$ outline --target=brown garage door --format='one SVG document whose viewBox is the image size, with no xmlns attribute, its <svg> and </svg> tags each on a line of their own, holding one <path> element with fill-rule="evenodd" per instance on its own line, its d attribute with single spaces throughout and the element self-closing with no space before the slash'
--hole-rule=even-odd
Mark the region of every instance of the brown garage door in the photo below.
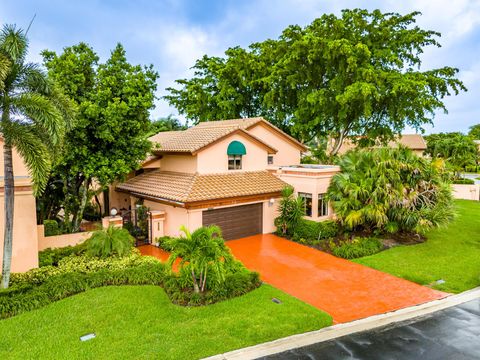
<svg viewBox="0 0 480 360">
<path fill-rule="evenodd" d="M 223 236 L 225 240 L 231 240 L 262 233 L 262 217 L 263 219 L 262 203 L 246 205 L 233 207 L 203 211 L 203 225 L 205 226 L 214 224 L 219 226 L 222 230 Z"/>
</svg>

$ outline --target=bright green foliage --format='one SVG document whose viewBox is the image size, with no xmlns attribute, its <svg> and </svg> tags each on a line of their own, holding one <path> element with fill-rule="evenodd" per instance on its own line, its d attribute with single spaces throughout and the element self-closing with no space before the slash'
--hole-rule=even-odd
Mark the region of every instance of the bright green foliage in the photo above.
<svg viewBox="0 0 480 360">
<path fill-rule="evenodd" d="M 305 214 L 305 207 L 304 203 L 303 198 L 294 196 L 294 190 L 292 186 L 287 186 L 282 189 L 282 197 L 280 201 L 278 210 L 280 215 L 275 219 L 275 224 L 277 228 L 277 232 L 283 236 L 288 235 L 292 235 L 293 233 Z"/>
<path fill-rule="evenodd" d="M 264 285 L 244 296 L 205 307 L 182 307 L 172 304 L 163 290 L 157 286 L 115 286 L 95 289 L 50 305 L 44 308 L 9 319 L 0 321 L 0 336 L 2 343 L 0 350 L 0 358 L 13 360 L 30 358 L 41 359 L 83 358 L 98 359 L 117 359 L 160 358 L 164 360 L 198 359 L 291 335 L 319 329 L 332 324 L 331 316 L 268 285 Z M 80 342 L 78 337 L 95 331 L 97 338 L 88 342 Z M 275 296 L 284 302 L 279 306 L 271 301 Z"/>
<path fill-rule="evenodd" d="M 224 58 L 204 56 L 196 62 L 194 76 L 190 79 L 176 80 L 181 89 L 168 89 L 171 94 L 165 97 L 179 112 L 195 122 L 210 120 L 251 116 L 263 116 L 281 128 L 298 135 L 305 141 L 320 136 L 336 139 L 330 155 L 335 154 L 346 136 L 363 135 L 368 138 L 386 141 L 398 134 L 407 126 L 420 130 L 427 124 L 431 124 L 435 112 L 439 110 L 447 111 L 443 99 L 452 93 L 457 94 L 466 88 L 456 77 L 457 69 L 449 67 L 420 71 L 421 55 L 428 46 L 440 46 L 437 40 L 439 33 L 422 29 L 415 24 L 418 11 L 405 15 L 356 9 L 342 11 L 341 17 L 331 14 L 321 16 L 306 27 L 292 26 L 287 27 L 278 39 L 252 44 L 247 50 L 239 47 L 227 49 Z"/>
<path fill-rule="evenodd" d="M 45 220 L 44 223 L 44 235 L 47 236 L 52 236 L 59 235 L 62 233 L 57 221 L 55 220 Z"/>
<path fill-rule="evenodd" d="M 410 150 L 405 148 L 377 148 L 348 152 L 339 162 L 342 171 L 333 177 L 328 190 L 328 196 L 333 202 L 334 209 L 342 225 L 348 229 L 363 229 L 380 232 L 412 231 L 422 233 L 431 228 L 446 224 L 453 218 L 453 205 L 450 184 L 444 181 L 443 170 L 428 160 L 417 156 Z"/>
<path fill-rule="evenodd" d="M 107 257 L 117 255 L 121 257 L 130 253 L 134 243 L 134 239 L 126 229 L 121 228 L 111 225 L 108 228 L 95 231 L 92 235 L 86 242 L 86 246 L 87 254 L 98 257 Z"/>
<path fill-rule="evenodd" d="M 480 220 L 480 201 L 455 200 L 458 216 L 446 227 L 431 230 L 426 235 L 427 241 L 418 245 L 397 246 L 374 255 L 355 260 L 359 263 L 423 285 L 433 284 L 435 288 L 444 291 L 458 293 L 480 286 Z M 434 284 L 434 282 L 441 279 L 445 280 L 444 284 Z"/>
<path fill-rule="evenodd" d="M 218 284 L 225 282 L 225 277 L 228 271 L 228 266 L 235 261 L 229 249 L 225 244 L 219 227 L 214 225 L 206 227 L 200 227 L 192 233 L 182 225 L 181 231 L 184 233 L 185 237 L 176 238 L 172 239 L 169 245 L 172 250 L 168 262 L 172 267 L 176 260 L 180 258 L 179 266 L 182 277 L 188 279 L 188 283 L 192 286 L 195 293 L 203 292 L 207 290 L 207 282 L 208 276 L 213 277 Z"/>
<path fill-rule="evenodd" d="M 480 156 L 477 145 L 476 145 L 471 137 L 458 132 L 452 133 L 442 133 L 425 136 L 425 140 L 427 141 L 427 149 L 425 152 L 433 158 L 441 158 L 445 160 L 447 164 L 457 173 L 469 166 L 476 166 Z"/>
<path fill-rule="evenodd" d="M 379 252 L 383 249 L 382 243 L 376 238 L 369 238 L 359 237 L 347 241 L 340 244 L 332 247 L 332 252 L 335 256 L 347 259 L 352 259 L 372 255 Z"/>
<path fill-rule="evenodd" d="M 78 231 L 86 204 L 93 194 L 89 190 L 94 181 L 100 185 L 100 190 L 114 181 L 119 179 L 140 166 L 150 149 L 151 145 L 147 138 L 151 130 L 151 123 L 149 119 L 149 112 L 154 106 L 157 75 L 152 66 L 144 67 L 129 64 L 122 44 L 117 45 L 106 62 L 99 64 L 97 55 L 88 45 L 81 43 L 74 46 L 65 48 L 60 55 L 50 51 L 43 51 L 44 61 L 50 75 L 60 83 L 67 93 L 78 105 L 80 109 L 75 128 L 67 133 L 63 152 L 55 167 L 54 175 L 50 180 L 51 186 L 55 189 L 61 188 L 63 193 L 61 197 L 43 198 L 40 203 L 44 208 L 53 210 L 42 212 L 42 216 L 51 218 L 57 216 L 55 212 L 59 207 L 51 204 L 61 202 L 66 212 L 66 219 L 73 214 L 73 221 L 65 226 L 68 232 Z"/>
<path fill-rule="evenodd" d="M 84 243 L 73 246 L 69 246 L 57 248 L 48 248 L 39 252 L 38 254 L 39 262 L 39 267 L 48 266 L 58 266 L 58 264 L 62 259 L 71 255 L 79 255 L 85 253 L 86 248 Z"/>
<path fill-rule="evenodd" d="M 187 128 L 186 126 L 181 124 L 179 120 L 171 115 L 167 116 L 169 117 L 160 118 L 151 122 L 151 129 L 149 133 L 149 135 L 153 135 L 159 133 L 159 132 L 184 130 Z"/>
<path fill-rule="evenodd" d="M 292 240 L 310 245 L 314 245 L 318 242 L 327 239 L 332 238 L 338 235 L 339 229 L 338 224 L 334 221 L 323 221 L 319 222 L 305 219 L 301 219 L 294 229 Z"/>
<path fill-rule="evenodd" d="M 468 136 L 475 140 L 480 140 L 480 124 L 478 124 L 471 126 L 469 129 Z"/>
</svg>

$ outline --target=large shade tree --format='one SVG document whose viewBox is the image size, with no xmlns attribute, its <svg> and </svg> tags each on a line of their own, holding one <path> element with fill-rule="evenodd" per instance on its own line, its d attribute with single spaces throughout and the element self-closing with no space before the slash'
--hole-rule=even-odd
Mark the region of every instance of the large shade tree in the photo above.
<svg viewBox="0 0 480 360">
<path fill-rule="evenodd" d="M 14 147 L 23 159 L 32 178 L 34 195 L 38 195 L 45 189 L 51 165 L 52 155 L 61 143 L 63 136 L 74 116 L 75 105 L 55 86 L 37 64 L 26 62 L 28 43 L 26 33 L 12 25 L 5 25 L 0 34 L 0 131 L 3 138 L 4 174 L 4 207 L 5 221 L 3 242 L 2 287 L 7 288 L 9 284 L 11 266 L 14 210 L 14 176 L 12 158 L 12 154 Z"/>
<path fill-rule="evenodd" d="M 62 198 L 44 196 L 39 202 L 42 206 L 41 216 L 54 218 L 59 208 L 65 210 L 64 227 L 67 232 L 79 231 L 85 208 L 91 196 L 140 166 L 150 149 L 151 145 L 147 138 L 151 130 L 149 112 L 154 106 L 157 74 L 151 66 L 132 65 L 127 61 L 125 51 L 121 44 L 117 45 L 105 63 L 100 63 L 97 54 L 85 42 L 77 45 L 65 48 L 61 54 L 50 51 L 43 51 L 45 63 L 51 77 L 58 81 L 64 90 L 79 105 L 79 113 L 75 128 L 66 133 L 64 150 L 60 159 L 55 165 L 53 174 L 49 183 L 50 194 L 64 193 Z M 94 190 L 93 183 L 98 186 Z"/>
<path fill-rule="evenodd" d="M 319 136 L 328 137 L 334 140 L 330 155 L 336 154 L 346 136 L 356 135 L 388 141 L 408 126 L 421 131 L 426 124 L 431 124 L 436 111 L 447 111 L 443 99 L 447 96 L 466 89 L 456 77 L 458 70 L 449 66 L 433 69 L 421 69 L 421 55 L 427 46 L 440 46 L 438 41 L 439 33 L 417 27 L 415 22 L 420 13 L 416 12 L 405 15 L 356 9 L 343 11 L 340 16 L 330 14 L 324 15 L 305 27 L 293 26 L 286 28 L 278 39 L 252 44 L 248 49 L 234 48 L 227 50 L 223 58 L 205 56 L 194 65 L 194 77 L 176 81 L 180 88 L 170 88 L 166 99 L 190 120 L 200 121 L 249 116 L 264 116 L 276 125 L 297 135 L 306 141 Z"/>
</svg>

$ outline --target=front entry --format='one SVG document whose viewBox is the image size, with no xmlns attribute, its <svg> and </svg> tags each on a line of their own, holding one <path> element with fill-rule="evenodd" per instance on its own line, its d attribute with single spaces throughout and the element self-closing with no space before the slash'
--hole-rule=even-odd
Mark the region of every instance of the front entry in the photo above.
<svg viewBox="0 0 480 360">
<path fill-rule="evenodd" d="M 207 210 L 203 211 L 203 218 L 202 222 L 204 226 L 213 225 L 219 226 L 222 230 L 223 236 L 225 240 L 237 239 L 262 233 L 263 227 L 263 203 L 257 203 L 255 204 L 245 205 L 219 209 Z"/>
</svg>

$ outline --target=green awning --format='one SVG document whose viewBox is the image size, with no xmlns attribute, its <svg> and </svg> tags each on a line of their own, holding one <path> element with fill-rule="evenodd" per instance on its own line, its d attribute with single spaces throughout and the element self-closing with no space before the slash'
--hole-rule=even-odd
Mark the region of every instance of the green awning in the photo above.
<svg viewBox="0 0 480 360">
<path fill-rule="evenodd" d="M 227 155 L 245 155 L 246 153 L 246 149 L 244 145 L 241 142 L 237 141 L 232 141 L 229 145 L 227 149 Z"/>
</svg>

